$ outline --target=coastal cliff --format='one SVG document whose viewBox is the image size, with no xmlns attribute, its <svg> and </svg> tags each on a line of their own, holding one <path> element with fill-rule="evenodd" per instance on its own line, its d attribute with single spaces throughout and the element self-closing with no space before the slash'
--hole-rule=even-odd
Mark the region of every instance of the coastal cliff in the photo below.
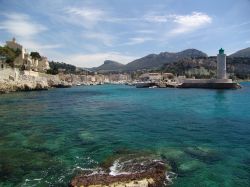
<svg viewBox="0 0 250 187">
<path fill-rule="evenodd" d="M 56 75 L 49 75 L 49 74 L 33 72 L 21 71 L 14 69 L 12 70 L 7 72 L 1 71 L 0 80 L 0 94 L 19 91 L 23 91 L 42 90 L 48 90 L 49 88 L 68 87 L 72 86 L 71 84 L 65 81 L 63 81 Z"/>
</svg>

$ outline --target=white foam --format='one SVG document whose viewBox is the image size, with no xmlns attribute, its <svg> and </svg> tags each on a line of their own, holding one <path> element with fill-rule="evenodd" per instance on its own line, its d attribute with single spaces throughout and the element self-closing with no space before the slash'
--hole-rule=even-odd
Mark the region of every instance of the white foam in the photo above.
<svg viewBox="0 0 250 187">
<path fill-rule="evenodd" d="M 122 166 L 119 162 L 119 160 L 115 160 L 117 161 L 114 161 L 113 165 L 109 168 L 110 170 L 109 176 L 110 175 L 115 176 L 125 174 L 127 174 L 127 175 L 132 173 L 128 172 L 122 172 L 121 170 Z"/>
<path fill-rule="evenodd" d="M 168 183 L 169 184 L 173 184 L 173 180 L 176 179 L 177 175 L 176 173 L 172 172 L 167 172 L 165 173 L 166 179 L 166 180 Z"/>
<path fill-rule="evenodd" d="M 109 175 L 115 176 L 118 175 L 119 171 L 118 170 L 119 162 L 117 159 L 116 162 L 115 160 L 113 164 L 110 168 L 109 167 L 110 171 Z"/>
<path fill-rule="evenodd" d="M 78 166 L 77 166 L 73 169 L 73 173 L 75 169 L 76 170 L 87 171 L 92 172 L 86 176 L 89 176 L 97 174 L 104 174 L 105 172 L 101 169 L 103 168 L 93 168 L 95 169 L 91 168 L 85 168 Z"/>
<path fill-rule="evenodd" d="M 42 179 L 43 178 L 36 178 L 34 179 L 25 179 L 24 183 L 20 186 L 24 187 L 27 186 L 31 186 L 30 183 L 30 182 L 37 181 L 36 183 L 38 184 L 33 184 L 32 186 L 39 184 Z"/>
<path fill-rule="evenodd" d="M 41 178 L 36 178 L 38 179 L 32 179 L 35 181 L 39 181 L 43 179 Z"/>
</svg>

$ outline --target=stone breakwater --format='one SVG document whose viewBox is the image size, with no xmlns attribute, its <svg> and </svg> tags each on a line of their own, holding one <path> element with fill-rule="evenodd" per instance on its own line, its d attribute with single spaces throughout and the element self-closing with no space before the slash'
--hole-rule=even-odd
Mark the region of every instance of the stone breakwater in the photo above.
<svg viewBox="0 0 250 187">
<path fill-rule="evenodd" d="M 71 180 L 69 187 L 79 187 L 81 186 L 86 187 L 161 187 L 166 186 L 172 182 L 171 180 L 174 176 L 174 174 L 168 171 L 169 167 L 167 164 L 160 160 L 155 160 L 151 158 L 143 157 L 138 158 L 120 158 L 114 161 L 112 165 L 108 169 L 102 168 L 97 171 L 92 172 L 83 171 Z"/>
<path fill-rule="evenodd" d="M 69 83 L 64 81 L 61 81 L 58 76 L 54 75 L 42 74 L 36 77 L 22 74 L 20 74 L 17 79 L 11 76 L 7 79 L 0 79 L 0 93 L 6 93 L 19 91 L 23 91 L 42 90 L 47 90 L 50 88 L 69 87 L 73 85 Z"/>
</svg>

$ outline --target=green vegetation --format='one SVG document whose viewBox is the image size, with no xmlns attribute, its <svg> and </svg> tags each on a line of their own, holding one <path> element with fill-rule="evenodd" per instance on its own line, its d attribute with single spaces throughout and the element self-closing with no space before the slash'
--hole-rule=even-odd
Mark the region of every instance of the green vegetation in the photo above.
<svg viewBox="0 0 250 187">
<path fill-rule="evenodd" d="M 189 78 L 195 77 L 196 78 L 211 78 L 215 77 L 216 73 L 216 71 L 214 70 L 209 70 L 203 67 L 198 67 L 200 68 L 193 68 L 186 71 L 185 72 L 185 76 Z"/>
<path fill-rule="evenodd" d="M 37 52 L 31 52 L 30 55 L 32 58 L 33 59 L 35 59 L 40 60 L 41 58 L 40 54 Z"/>
<path fill-rule="evenodd" d="M 230 75 L 238 78 L 237 79 L 249 80 L 250 78 L 250 58 L 248 57 L 233 57 L 229 58 L 231 57 L 227 58 L 227 71 L 232 74 Z"/>
<path fill-rule="evenodd" d="M 70 73 L 75 74 L 76 72 L 76 66 L 68 64 L 61 62 L 57 62 L 51 61 L 50 63 L 49 61 L 50 68 L 51 69 L 47 71 L 48 74 L 52 74 L 54 75 L 59 73 L 60 71 L 66 73 Z"/>
<path fill-rule="evenodd" d="M 16 57 L 18 57 L 21 53 L 20 49 L 14 50 L 8 47 L 4 46 L 5 47 L 0 46 L 0 56 L 5 57 L 6 61 L 6 63 L 7 63 L 11 66 L 13 66 L 13 63 Z"/>
<path fill-rule="evenodd" d="M 167 63 L 158 70 L 160 72 L 169 72 L 174 74 L 178 76 L 179 75 L 183 76 L 184 75 L 189 78 L 193 77 L 198 78 L 215 78 L 216 76 L 216 68 L 217 62 L 216 57 L 209 57 L 207 58 L 202 58 L 190 59 L 186 58 L 181 60 L 177 62 Z M 229 78 L 236 79 L 249 79 L 250 77 L 250 58 L 236 57 L 233 58 L 229 57 L 227 59 L 227 71 Z"/>
</svg>

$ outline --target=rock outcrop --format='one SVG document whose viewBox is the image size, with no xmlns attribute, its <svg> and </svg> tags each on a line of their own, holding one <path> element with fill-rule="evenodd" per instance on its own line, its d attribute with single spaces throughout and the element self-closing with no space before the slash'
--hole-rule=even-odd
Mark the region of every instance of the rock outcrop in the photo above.
<svg viewBox="0 0 250 187">
<path fill-rule="evenodd" d="M 106 60 L 103 62 L 105 63 L 100 66 L 92 69 L 95 71 L 102 72 L 107 72 L 118 71 L 123 70 L 121 69 L 125 66 L 124 65 L 118 62 L 110 60 Z"/>
<path fill-rule="evenodd" d="M 12 81 L 8 81 L 4 80 L 6 81 L 0 81 L 0 93 L 6 93 L 20 91 L 24 91 L 41 90 L 47 90 L 49 87 L 47 83 L 48 82 L 42 81 Z"/>
<path fill-rule="evenodd" d="M 57 77 L 59 76 L 45 74 L 35 77 L 36 76 L 32 76 L 21 74 L 21 76 L 20 74 L 16 80 L 14 77 L 10 76 L 9 79 L 0 79 L 0 93 L 6 93 L 20 91 L 24 91 L 43 90 L 47 90 L 50 88 L 63 88 L 70 87 L 73 85 L 67 82 L 63 81 L 62 81 Z"/>
<path fill-rule="evenodd" d="M 121 158 L 113 162 L 112 167 L 111 165 L 107 171 L 104 167 L 101 171 L 92 173 L 87 173 L 86 171 L 82 171 L 80 174 L 73 178 L 69 185 L 71 187 L 81 186 L 88 187 L 154 187 L 165 186 L 170 183 L 170 179 L 169 174 L 173 174 L 167 171 L 169 167 L 163 161 L 159 160 L 155 160 L 151 158 L 143 157 L 131 159 L 128 157 L 126 158 Z"/>
</svg>

